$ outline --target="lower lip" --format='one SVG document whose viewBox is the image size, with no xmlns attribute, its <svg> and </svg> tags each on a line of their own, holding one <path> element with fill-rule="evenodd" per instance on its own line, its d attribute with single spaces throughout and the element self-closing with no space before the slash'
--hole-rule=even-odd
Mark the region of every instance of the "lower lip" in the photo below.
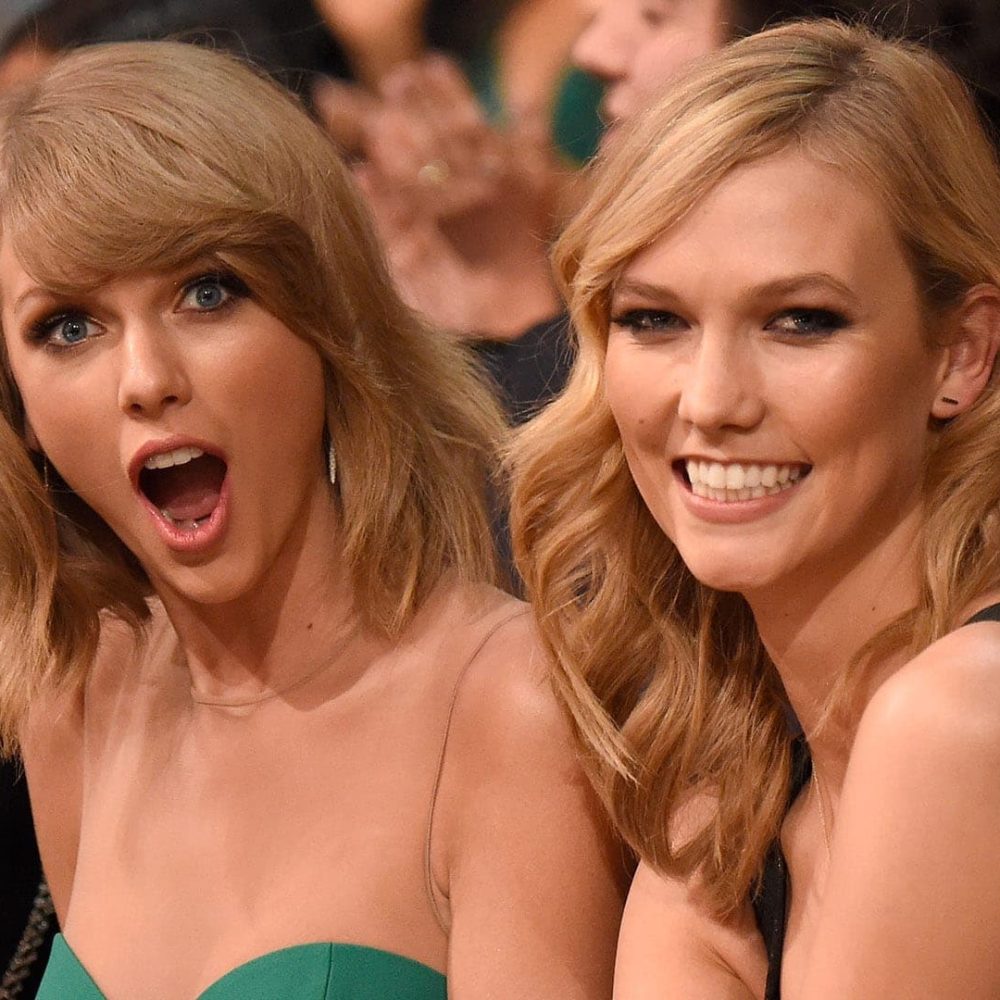
<svg viewBox="0 0 1000 1000">
<path fill-rule="evenodd" d="M 167 521 L 145 495 L 140 493 L 140 497 L 165 545 L 173 552 L 196 555 L 205 554 L 222 540 L 228 524 L 229 492 L 228 472 L 220 488 L 219 502 L 208 518 L 193 529 L 184 529 Z"/>
<path fill-rule="evenodd" d="M 704 521 L 717 524 L 741 524 L 757 520 L 768 516 L 780 509 L 796 494 L 807 476 L 784 488 L 779 492 L 754 499 L 731 501 L 720 501 L 696 495 L 682 474 L 675 471 L 675 475 L 682 487 L 681 492 L 685 505 L 695 516 Z"/>
</svg>

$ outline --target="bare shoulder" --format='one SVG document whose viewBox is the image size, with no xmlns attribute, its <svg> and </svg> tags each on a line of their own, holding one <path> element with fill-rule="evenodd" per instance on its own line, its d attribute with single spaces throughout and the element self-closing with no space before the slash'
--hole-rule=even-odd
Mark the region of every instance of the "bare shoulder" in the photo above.
<svg viewBox="0 0 1000 1000">
<path fill-rule="evenodd" d="M 529 605 L 492 587 L 461 583 L 444 588 L 435 596 L 432 628 L 441 634 L 441 642 L 436 645 L 450 665 L 441 665 L 446 678 L 459 682 L 455 716 L 456 725 L 471 714 L 481 724 L 490 716 L 515 721 L 508 715 L 518 702 L 529 715 L 533 706 L 536 711 L 553 701 L 546 663 Z"/>
<path fill-rule="evenodd" d="M 619 939 L 615 981 L 615 1000 L 709 1000 L 749 1000 L 762 994 L 766 968 L 766 956 L 749 905 L 731 918 L 722 920 L 709 910 L 695 877 L 687 879 L 662 875 L 647 865 L 640 864 L 629 893 Z"/>
<path fill-rule="evenodd" d="M 432 869 L 444 916 L 450 923 L 449 989 L 457 996 L 520 998 L 558 996 L 567 1000 L 605 1000 L 610 993 L 615 943 L 630 866 L 585 775 L 570 722 L 556 697 L 531 615 L 525 606 L 506 598 L 476 624 L 477 648 L 465 667 L 455 699 L 433 829 Z"/>
<path fill-rule="evenodd" d="M 1000 823 L 1000 786 L 995 778 L 1000 760 L 1000 624 L 984 623 L 961 628 L 935 642 L 881 685 L 865 709 L 852 750 L 836 816 L 831 868 L 816 935 L 824 944 L 810 955 L 803 997 L 848 996 L 863 982 L 870 996 L 929 996 L 967 1000 L 1000 996 L 1000 962 L 996 957 L 996 928 L 1000 913 L 1000 870 L 996 863 L 996 831 Z"/>
<path fill-rule="evenodd" d="M 84 792 L 84 765 L 88 735 L 94 718 L 109 699 L 115 683 L 135 661 L 139 648 L 137 637 L 130 628 L 110 618 L 103 624 L 97 655 L 86 676 L 80 682 L 40 691 L 33 701 L 21 733 L 20 741 L 41 858 L 58 913 L 64 918 L 71 893 L 75 869 Z"/>
<path fill-rule="evenodd" d="M 506 595 L 500 595 L 484 613 L 469 620 L 466 648 L 473 647 L 465 665 L 456 702 L 453 735 L 456 740 L 473 740 L 484 752 L 515 753 L 523 760 L 533 747 L 562 754 L 575 761 L 576 750 L 568 718 L 557 699 L 546 656 L 529 606 Z"/>
<path fill-rule="evenodd" d="M 930 758 L 945 753 L 986 755 L 986 761 L 1000 763 L 1000 623 L 984 622 L 956 629 L 935 642 L 893 675 L 876 692 L 864 713 L 859 737 L 877 734 L 882 754 L 897 748 L 902 752 L 913 753 L 918 745 L 924 745 Z"/>
</svg>

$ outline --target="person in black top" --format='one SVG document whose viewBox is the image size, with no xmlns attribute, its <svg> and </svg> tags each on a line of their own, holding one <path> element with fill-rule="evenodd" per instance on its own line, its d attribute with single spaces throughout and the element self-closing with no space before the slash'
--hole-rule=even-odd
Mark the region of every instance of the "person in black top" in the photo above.
<svg viewBox="0 0 1000 1000">
<path fill-rule="evenodd" d="M 521 432 L 514 457 L 513 534 L 518 561 L 598 786 L 620 830 L 643 859 L 629 897 L 619 945 L 615 999 L 838 1000 L 987 1000 L 1000 996 L 1000 868 L 994 836 L 1000 816 L 1000 477 L 1000 393 L 995 368 L 1000 339 L 1000 169 L 969 93 L 954 72 L 926 49 L 855 26 L 824 20 L 783 25 L 736 43 L 695 66 L 621 138 L 594 178 L 594 191 L 555 249 L 557 266 L 568 290 L 580 350 L 565 392 Z M 791 736 L 789 712 L 802 724 L 798 742 Z"/>
<path fill-rule="evenodd" d="M 50 895 L 43 876 L 33 829 L 27 787 L 20 764 L 13 760 L 0 761 L 0 828 L 3 832 L 4 849 L 0 854 L 0 999 L 7 1000 L 30 1000 L 37 991 L 57 927 Z"/>
</svg>

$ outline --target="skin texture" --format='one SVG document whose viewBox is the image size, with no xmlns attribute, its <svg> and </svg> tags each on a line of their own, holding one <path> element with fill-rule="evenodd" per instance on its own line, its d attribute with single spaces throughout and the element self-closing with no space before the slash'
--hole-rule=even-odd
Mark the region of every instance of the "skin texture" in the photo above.
<svg viewBox="0 0 1000 1000">
<path fill-rule="evenodd" d="M 626 872 L 576 759 L 569 723 L 556 704 L 531 622 L 523 606 L 492 588 L 444 580 L 396 642 L 365 627 L 338 559 L 339 514 L 324 471 L 324 374 L 317 352 L 249 296 L 228 292 L 198 264 L 179 273 L 128 276 L 67 300 L 37 287 L 8 248 L 0 252 L 0 305 L 7 350 L 29 417 L 28 439 L 131 548 L 154 582 L 153 620 L 144 645 L 110 621 L 83 692 L 46 692 L 32 708 L 22 742 L 43 860 L 66 938 L 109 1000 L 195 996 L 236 966 L 279 948 L 312 941 L 347 941 L 395 951 L 448 974 L 450 995 L 458 998 L 555 996 L 593 1000 L 608 996 Z M 171 550 L 132 488 L 127 465 L 141 444 L 177 433 L 210 442 L 227 456 L 231 511 L 224 534 L 196 557 Z M 450 741 L 436 798 L 432 794 L 453 695 L 458 690 Z M 439 924 L 425 887 L 424 853 L 433 801 L 430 865 Z M 262 700 L 245 708 L 201 705 L 199 699 Z"/>
<path fill-rule="evenodd" d="M 613 134 L 614 126 L 631 118 L 649 104 L 671 78 L 693 60 L 722 46 L 728 39 L 727 6 L 724 0 L 590 0 L 591 22 L 578 38 L 573 50 L 574 62 L 606 82 L 607 88 L 603 106 L 604 114 Z"/>
<path fill-rule="evenodd" d="M 712 587 L 743 593 L 806 734 L 819 778 L 795 801 L 781 832 L 793 884 L 781 992 L 787 1000 L 994 997 L 1000 985 L 995 936 L 1000 875 L 990 843 L 1000 810 L 993 769 L 1000 758 L 1000 625 L 982 624 L 948 634 L 909 663 L 898 658 L 876 664 L 871 701 L 816 733 L 825 697 L 863 643 L 915 601 L 922 506 L 920 461 L 931 440 L 933 421 L 970 407 L 987 383 L 1000 339 L 1000 296 L 993 286 L 977 286 L 929 336 L 913 276 L 887 217 L 873 196 L 837 170 L 789 152 L 735 170 L 682 223 L 634 260 L 615 289 L 607 361 L 607 393 L 634 477 L 653 515 L 697 577 Z M 762 996 L 766 962 L 748 909 L 727 923 L 711 917 L 696 886 L 639 869 L 621 931 L 615 996 L 622 999 Z M 674 462 L 689 457 L 727 462 L 790 463 L 809 470 L 796 486 L 760 504 L 694 501 Z M 954 623 L 998 598 L 986 593 Z M 832 858 L 827 854 L 824 820 L 832 836 Z"/>
</svg>

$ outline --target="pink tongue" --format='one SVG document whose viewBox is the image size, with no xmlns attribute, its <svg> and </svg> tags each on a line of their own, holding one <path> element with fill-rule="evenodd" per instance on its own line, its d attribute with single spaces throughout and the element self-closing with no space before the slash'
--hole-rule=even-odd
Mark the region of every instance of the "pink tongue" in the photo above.
<svg viewBox="0 0 1000 1000">
<path fill-rule="evenodd" d="M 220 497 L 221 480 L 211 463 L 195 459 L 183 465 L 156 472 L 147 494 L 159 509 L 164 510 L 176 521 L 196 520 L 210 515 L 218 504 Z"/>
</svg>

